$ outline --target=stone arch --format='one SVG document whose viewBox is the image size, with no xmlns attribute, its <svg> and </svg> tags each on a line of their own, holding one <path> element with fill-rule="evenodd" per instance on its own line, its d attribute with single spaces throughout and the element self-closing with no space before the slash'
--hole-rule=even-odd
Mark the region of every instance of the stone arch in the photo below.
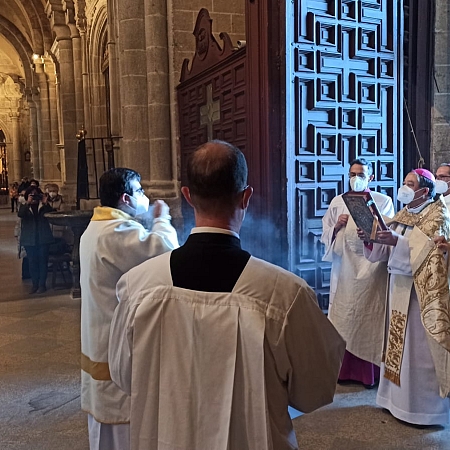
<svg viewBox="0 0 450 450">
<path fill-rule="evenodd" d="M 5 143 L 7 143 L 7 144 L 12 142 L 11 133 L 11 132 L 7 124 L 0 118 L 0 130 L 2 130 L 5 136 Z"/>
<path fill-rule="evenodd" d="M 101 4 L 97 4 L 96 10 L 89 28 L 88 39 L 89 56 L 88 63 L 90 76 L 91 114 L 91 118 L 92 136 L 100 137 L 107 136 L 109 130 L 107 105 L 109 100 L 107 97 L 109 91 L 107 86 L 108 80 L 108 64 L 104 62 L 108 60 L 108 38 L 107 5 L 105 0 Z"/>
<path fill-rule="evenodd" d="M 42 1 L 38 0 L 12 0 L 9 4 L 10 11 L 14 13 L 20 21 L 20 25 L 24 28 L 26 36 L 28 34 L 28 41 L 33 50 L 33 52 L 42 55 L 45 51 L 45 50 L 50 48 L 52 41 L 52 35 L 49 22 Z M 8 13 L 3 15 L 7 17 Z"/>
<path fill-rule="evenodd" d="M 33 76 L 31 67 L 32 63 L 32 57 L 33 51 L 29 43 L 17 27 L 12 23 L 0 15 L 0 33 L 4 35 L 7 40 L 11 43 L 18 53 L 23 65 L 25 75 L 26 87 L 33 87 Z"/>
</svg>

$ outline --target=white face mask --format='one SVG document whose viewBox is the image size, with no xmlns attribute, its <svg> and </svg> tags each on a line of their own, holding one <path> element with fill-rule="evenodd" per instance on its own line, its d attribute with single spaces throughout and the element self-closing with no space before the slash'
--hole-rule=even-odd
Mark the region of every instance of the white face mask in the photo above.
<svg viewBox="0 0 450 450">
<path fill-rule="evenodd" d="M 55 198 L 57 195 L 57 193 L 53 191 L 51 191 L 50 190 L 49 195 L 51 198 Z"/>
<path fill-rule="evenodd" d="M 20 204 L 24 204 L 26 203 L 25 199 L 23 195 L 19 196 L 18 200 Z"/>
<path fill-rule="evenodd" d="M 448 189 L 448 183 L 442 180 L 436 180 L 436 186 L 435 184 L 436 193 L 439 194 L 444 194 Z"/>
<path fill-rule="evenodd" d="M 136 206 L 135 208 L 130 205 L 127 206 L 132 210 L 132 214 L 130 215 L 136 216 L 144 214 L 148 211 L 149 207 L 149 199 L 147 196 L 143 195 L 139 195 L 139 197 L 136 197 L 132 196 L 133 198 L 136 202 Z"/>
<path fill-rule="evenodd" d="M 410 204 L 415 198 L 416 191 L 415 191 L 411 188 L 405 185 L 404 185 L 398 189 L 398 193 L 397 200 L 406 205 Z"/>
<path fill-rule="evenodd" d="M 362 178 L 358 176 L 355 176 L 350 179 L 350 184 L 351 190 L 357 192 L 361 192 L 365 190 L 367 188 L 368 184 L 368 180 L 366 177 Z"/>
</svg>

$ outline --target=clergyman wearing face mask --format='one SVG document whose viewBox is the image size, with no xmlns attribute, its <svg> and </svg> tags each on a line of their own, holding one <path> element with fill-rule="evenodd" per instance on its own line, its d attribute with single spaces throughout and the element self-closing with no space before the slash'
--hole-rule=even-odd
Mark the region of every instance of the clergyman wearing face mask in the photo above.
<svg viewBox="0 0 450 450">
<path fill-rule="evenodd" d="M 438 168 L 435 175 L 436 179 L 436 194 L 442 194 L 444 201 L 450 210 L 450 163 L 442 163 Z"/>
<path fill-rule="evenodd" d="M 357 192 L 361 192 L 365 191 L 368 187 L 368 184 L 370 180 L 372 180 L 373 176 L 363 172 L 356 174 L 353 172 L 351 173 L 350 184 L 351 190 Z"/>
<path fill-rule="evenodd" d="M 339 377 L 340 382 L 353 381 L 361 383 L 369 388 L 375 386 L 378 381 L 382 350 L 384 314 L 385 289 L 387 275 L 385 263 L 372 264 L 363 257 L 363 244 L 358 238 L 356 225 L 350 215 L 341 193 L 333 198 L 323 218 L 323 232 L 321 240 L 325 247 L 324 261 L 332 262 L 330 286 L 328 317 L 347 343 L 347 348 Z M 351 161 L 349 169 L 349 182 L 351 190 L 356 192 L 369 191 L 369 183 L 374 178 L 371 162 L 361 158 Z M 382 215 L 391 218 L 394 214 L 392 199 L 386 195 L 375 191 L 370 191 L 372 197 Z"/>
<path fill-rule="evenodd" d="M 450 334 L 448 271 L 447 259 L 440 245 L 435 245 L 436 239 L 444 242 L 450 239 L 450 215 L 441 195 L 436 195 L 437 184 L 434 176 L 428 169 L 418 168 L 408 173 L 398 192 L 398 200 L 406 205 L 392 219 L 387 230 L 378 231 L 376 243 L 364 243 L 364 255 L 371 262 L 388 261 L 389 285 L 387 300 L 387 317 L 383 350 L 384 356 L 376 401 L 377 405 L 388 410 L 397 419 L 415 425 L 447 425 L 450 418 L 450 366 L 448 347 L 443 344 Z M 360 239 L 364 240 L 364 233 L 358 232 Z"/>
<path fill-rule="evenodd" d="M 436 194 L 436 181 L 433 175 L 428 170 L 419 168 L 412 171 L 407 175 L 402 186 L 398 190 L 397 199 L 406 206 L 407 211 L 411 213 L 419 213 L 428 205 L 433 202 Z M 431 182 L 430 185 L 420 185 L 416 180 L 417 175 L 422 176 L 422 178 Z M 425 177 L 420 174 L 425 173 L 431 178 Z"/>
<path fill-rule="evenodd" d="M 170 223 L 169 206 L 161 200 L 155 202 L 151 223 L 147 229 L 136 219 L 148 213 L 149 201 L 140 182 L 140 174 L 130 168 L 117 168 L 106 171 L 101 177 L 99 183 L 99 194 L 101 205 L 95 208 L 90 223 L 80 239 L 80 281 L 82 294 L 81 315 L 81 350 L 82 354 L 81 375 L 81 408 L 88 413 L 89 434 L 91 441 L 97 443 L 100 435 L 108 448 L 129 449 L 129 426 L 130 408 L 129 397 L 112 382 L 108 370 L 108 345 L 109 331 L 114 311 L 117 305 L 116 286 L 121 276 L 126 272 L 147 260 L 178 247 L 177 233 Z M 100 367 L 106 367 L 109 376 L 99 375 Z"/>
</svg>

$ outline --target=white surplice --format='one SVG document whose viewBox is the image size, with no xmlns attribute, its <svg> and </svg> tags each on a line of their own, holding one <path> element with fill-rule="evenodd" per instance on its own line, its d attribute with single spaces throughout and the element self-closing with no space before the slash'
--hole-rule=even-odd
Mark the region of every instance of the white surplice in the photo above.
<svg viewBox="0 0 450 450">
<path fill-rule="evenodd" d="M 411 287 L 405 294 L 410 296 L 403 354 L 400 375 L 400 387 L 384 377 L 385 364 L 381 364 L 380 382 L 377 395 L 377 404 L 389 410 L 394 417 L 412 424 L 423 425 L 441 425 L 449 423 L 450 398 L 441 398 L 439 394 L 439 385 L 425 330 L 421 320 L 419 303 L 413 282 L 410 245 L 409 241 L 413 228 L 402 224 L 397 224 L 394 229 L 400 235 L 396 246 L 373 244 L 372 251 L 365 247 L 364 252 L 369 261 L 388 261 L 388 270 L 390 275 L 389 292 L 389 320 L 390 318 L 392 296 L 397 276 L 406 276 L 411 277 Z M 388 327 L 386 326 L 385 333 L 387 338 Z"/>
<path fill-rule="evenodd" d="M 289 404 L 302 412 L 309 412 L 331 402 L 345 347 L 344 342 L 319 308 L 314 293 L 305 282 L 291 273 L 256 258 L 250 259 L 231 293 L 215 293 L 195 291 L 173 287 L 169 253 L 142 264 L 121 277 L 117 287 L 119 302 L 111 327 L 109 354 L 111 376 L 120 387 L 131 395 L 131 449 L 138 450 L 289 450 L 298 448 L 288 409 Z"/>
<path fill-rule="evenodd" d="M 334 228 L 341 214 L 350 214 L 341 195 L 334 197 L 323 219 L 323 232 L 321 240 L 325 245 L 325 254 L 323 259 L 332 263 L 330 286 L 329 318 L 346 342 L 348 351 L 359 358 L 377 365 L 381 364 L 386 295 L 387 277 L 386 262 L 380 262 L 373 264 L 364 257 L 362 241 L 357 236 L 356 224 L 350 216 L 347 225 L 340 230 L 334 238 Z M 370 192 L 382 216 L 391 218 L 395 214 L 391 198 L 378 192 Z"/>
<path fill-rule="evenodd" d="M 129 215 L 117 209 L 106 207 L 97 207 L 86 230 L 81 237 L 80 248 L 81 322 L 81 350 L 82 354 L 81 387 L 81 408 L 90 415 L 89 428 L 93 433 L 90 450 L 102 449 L 112 450 L 110 443 L 118 438 L 128 440 L 128 436 L 121 425 L 129 423 L 129 396 L 117 387 L 109 376 L 108 357 L 108 345 L 110 325 L 117 302 L 115 289 L 118 280 L 126 271 L 148 259 L 178 247 L 176 232 L 168 220 L 160 218 L 154 221 L 152 232 L 147 230 Z M 126 450 L 130 442 L 121 441 L 114 447 Z M 106 435 L 106 443 L 101 443 Z M 116 424 L 118 429 L 113 429 Z"/>
</svg>

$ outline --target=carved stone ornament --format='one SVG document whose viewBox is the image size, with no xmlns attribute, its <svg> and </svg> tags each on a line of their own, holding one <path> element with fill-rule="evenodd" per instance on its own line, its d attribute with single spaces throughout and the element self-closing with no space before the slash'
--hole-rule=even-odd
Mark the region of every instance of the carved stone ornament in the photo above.
<svg viewBox="0 0 450 450">
<path fill-rule="evenodd" d="M 11 99 L 11 98 L 18 99 L 22 97 L 21 89 L 19 84 L 14 81 L 8 74 L 4 73 L 0 73 L 0 97 L 5 97 Z"/>
<path fill-rule="evenodd" d="M 190 69 L 188 68 L 189 64 L 189 59 L 184 59 L 181 72 L 180 83 L 191 78 L 218 63 L 233 53 L 234 49 L 230 38 L 228 34 L 224 32 L 220 33 L 220 37 L 223 42 L 223 48 L 221 48 L 212 33 L 212 20 L 207 9 L 202 8 L 199 12 L 193 33 L 196 41 L 196 49 Z"/>
</svg>

